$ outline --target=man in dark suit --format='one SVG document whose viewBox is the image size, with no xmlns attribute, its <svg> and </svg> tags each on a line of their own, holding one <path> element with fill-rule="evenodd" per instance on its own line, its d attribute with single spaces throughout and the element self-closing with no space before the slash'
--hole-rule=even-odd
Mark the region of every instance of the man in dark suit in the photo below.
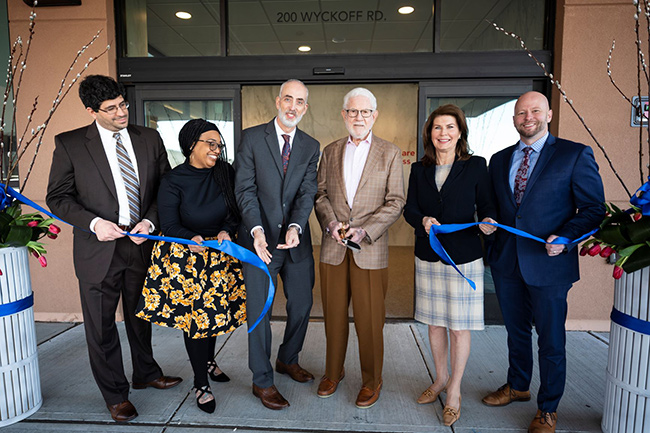
<svg viewBox="0 0 650 433">
<path fill-rule="evenodd" d="M 128 105 L 123 87 L 110 77 L 91 74 L 80 83 L 79 95 L 89 114 L 95 121 L 87 126 L 57 135 L 46 200 L 52 212 L 75 226 L 73 254 L 76 274 L 79 280 L 81 302 L 91 369 L 113 419 L 119 422 L 128 421 L 139 415 L 128 399 L 129 383 L 124 372 L 119 337 L 115 322 L 115 313 L 121 294 L 125 326 L 131 351 L 133 368 L 132 380 L 134 389 L 150 387 L 161 389 L 169 388 L 181 382 L 181 378 L 164 376 L 152 353 L 150 323 L 136 318 L 134 314 L 147 270 L 152 242 L 136 237 L 129 237 L 127 233 L 151 233 L 158 224 L 156 201 L 160 177 L 170 169 L 162 139 L 155 130 L 128 124 Z"/>
<path fill-rule="evenodd" d="M 311 382 L 315 377 L 298 365 L 298 359 L 306 333 L 312 302 L 312 292 L 314 281 L 314 264 L 308 219 L 313 207 L 317 186 L 316 178 L 320 146 L 317 140 L 295 128 L 307 110 L 308 89 L 299 80 L 289 80 L 282 85 L 275 104 L 279 114 L 271 122 L 246 129 L 236 155 L 235 195 L 242 215 L 239 242 L 255 253 L 267 264 L 274 283 L 281 277 L 286 298 L 287 320 L 283 341 L 279 348 L 275 370 L 299 382 Z M 269 313 L 249 335 L 249 366 L 253 374 L 253 393 L 267 408 L 278 410 L 290 406 L 274 385 L 273 372 L 270 362 L 271 334 Z M 268 292 L 268 276 L 256 267 L 244 264 L 244 275 L 247 291 L 247 313 L 249 328 L 261 314 Z"/>
<path fill-rule="evenodd" d="M 519 98 L 515 107 L 514 124 L 521 137 L 518 143 L 495 154 L 490 161 L 489 170 L 496 197 L 499 222 L 528 232 L 547 240 L 546 245 L 498 230 L 488 255 L 499 301 L 508 334 L 509 364 L 507 383 L 484 398 L 483 402 L 490 406 L 502 406 L 515 401 L 526 401 L 530 399 L 529 387 L 532 375 L 533 359 L 531 337 L 533 320 L 538 335 L 540 375 L 540 387 L 537 398 L 538 411 L 529 428 L 530 433 L 555 432 L 557 409 L 564 390 L 566 373 L 565 324 L 567 313 L 567 294 L 573 283 L 579 279 L 578 256 L 576 247 L 550 243 L 559 237 L 575 239 L 597 227 L 605 214 L 603 186 L 591 147 L 554 137 L 548 133 L 548 124 L 553 117 L 546 97 L 538 92 L 527 92 Z"/>
</svg>

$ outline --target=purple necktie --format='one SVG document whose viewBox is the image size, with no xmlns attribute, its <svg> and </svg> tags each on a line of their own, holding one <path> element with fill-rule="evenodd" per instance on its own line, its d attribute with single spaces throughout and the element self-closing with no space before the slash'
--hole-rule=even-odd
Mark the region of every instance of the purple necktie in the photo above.
<svg viewBox="0 0 650 433">
<path fill-rule="evenodd" d="M 529 175 L 530 158 L 530 154 L 533 150 L 529 145 L 523 148 L 524 156 L 518 169 L 516 175 L 514 185 L 514 196 L 517 206 L 520 205 L 525 191 Z"/>
<path fill-rule="evenodd" d="M 286 175 L 290 155 L 291 151 L 290 142 L 290 136 L 286 134 L 283 134 L 282 136 L 284 140 L 284 144 L 282 150 L 282 163 L 284 174 Z"/>
</svg>

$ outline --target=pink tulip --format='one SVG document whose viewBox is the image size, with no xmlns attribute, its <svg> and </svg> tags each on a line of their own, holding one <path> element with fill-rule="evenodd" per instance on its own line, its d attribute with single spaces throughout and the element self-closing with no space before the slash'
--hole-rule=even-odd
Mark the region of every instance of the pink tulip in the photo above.
<svg viewBox="0 0 650 433">
<path fill-rule="evenodd" d="M 610 256 L 611 254 L 615 252 L 615 250 L 609 246 L 607 246 L 600 251 L 600 256 L 604 258 L 606 258 Z"/>
<path fill-rule="evenodd" d="M 4 275 L 3 274 L 1 269 L 0 272 L 0 276 Z"/>
<path fill-rule="evenodd" d="M 619 279 L 622 277 L 623 273 L 624 272 L 622 267 L 618 266 L 615 266 L 613 272 L 613 278 L 615 279 Z"/>
<path fill-rule="evenodd" d="M 580 250 L 579 254 L 581 255 L 579 256 L 586 256 L 588 252 L 589 248 L 585 246 L 583 246 Z"/>
<path fill-rule="evenodd" d="M 50 224 L 49 228 L 48 229 L 50 233 L 55 234 L 55 235 L 60 233 L 61 231 L 60 227 L 54 224 Z"/>
<path fill-rule="evenodd" d="M 600 244 L 595 244 L 591 247 L 590 247 L 587 253 L 591 256 L 595 256 L 599 254 L 601 250 L 601 248 Z"/>
<path fill-rule="evenodd" d="M 55 239 L 59 236 L 56 234 L 48 232 L 47 235 L 48 238 L 53 239 Z"/>
<path fill-rule="evenodd" d="M 634 214 L 633 213 L 633 217 L 634 221 L 638 221 L 639 220 L 643 217 L 642 213 L 638 213 L 638 212 Z"/>
<path fill-rule="evenodd" d="M 35 227 L 39 224 L 38 223 L 37 221 L 31 221 L 27 223 L 27 226 L 30 227 Z"/>
<path fill-rule="evenodd" d="M 42 256 L 38 257 L 38 259 L 39 262 L 42 267 L 46 267 L 47 265 L 47 261 L 45 257 L 46 256 Z"/>
<path fill-rule="evenodd" d="M 39 256 L 38 252 L 34 251 L 31 252 L 34 257 L 38 259 L 39 257 Z"/>
</svg>

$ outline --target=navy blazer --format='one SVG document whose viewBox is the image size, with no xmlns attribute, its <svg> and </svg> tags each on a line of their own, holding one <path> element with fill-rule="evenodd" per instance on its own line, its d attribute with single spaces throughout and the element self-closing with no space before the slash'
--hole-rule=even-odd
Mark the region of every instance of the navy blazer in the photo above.
<svg viewBox="0 0 650 433">
<path fill-rule="evenodd" d="M 553 234 L 573 240 L 599 226 L 605 214 L 603 185 L 591 147 L 549 135 L 529 179 L 521 204 L 517 207 L 509 182 L 509 174 L 512 157 L 517 145 L 509 147 L 495 154 L 491 159 L 489 170 L 496 198 L 499 223 L 515 227 L 544 239 Z M 489 248 L 488 261 L 493 269 L 506 275 L 514 274 L 516 263 L 526 284 L 537 286 L 571 284 L 579 279 L 578 253 L 576 248 L 571 248 L 558 256 L 549 257 L 544 244 L 512 235 L 502 230 L 497 230 L 493 244 Z"/>
<path fill-rule="evenodd" d="M 420 161 L 412 165 L 404 214 L 406 220 L 416 231 L 415 254 L 420 260 L 435 262 L 440 260 L 439 256 L 433 251 L 429 244 L 429 239 L 422 223 L 423 216 L 435 217 L 442 224 L 475 222 L 475 211 L 480 221 L 487 216 L 496 219 L 496 212 L 485 159 L 478 156 L 473 156 L 463 162 L 456 159 L 453 164 L 451 170 L 440 191 L 438 191 L 435 181 L 436 164 L 425 167 Z M 456 264 L 468 263 L 482 257 L 483 253 L 478 226 L 457 232 L 438 235 L 440 242 Z"/>
</svg>

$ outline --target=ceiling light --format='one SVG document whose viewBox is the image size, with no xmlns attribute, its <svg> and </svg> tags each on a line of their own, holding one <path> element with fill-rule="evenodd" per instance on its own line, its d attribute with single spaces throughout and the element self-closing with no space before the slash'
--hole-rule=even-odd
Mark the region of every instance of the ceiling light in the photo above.
<svg viewBox="0 0 650 433">
<path fill-rule="evenodd" d="M 403 6 L 398 9 L 398 11 L 399 13 L 405 15 L 410 14 L 414 12 L 414 7 L 410 6 Z"/>
<path fill-rule="evenodd" d="M 188 12 L 183 11 L 179 11 L 175 14 L 178 18 L 182 19 L 187 20 L 192 18 L 192 15 Z"/>
<path fill-rule="evenodd" d="M 311 51 L 311 47 L 306 45 L 305 45 L 298 47 L 298 49 L 301 52 L 307 52 Z"/>
<path fill-rule="evenodd" d="M 343 37 L 333 37 L 331 40 L 333 43 L 338 44 L 346 42 L 346 39 Z"/>
</svg>

